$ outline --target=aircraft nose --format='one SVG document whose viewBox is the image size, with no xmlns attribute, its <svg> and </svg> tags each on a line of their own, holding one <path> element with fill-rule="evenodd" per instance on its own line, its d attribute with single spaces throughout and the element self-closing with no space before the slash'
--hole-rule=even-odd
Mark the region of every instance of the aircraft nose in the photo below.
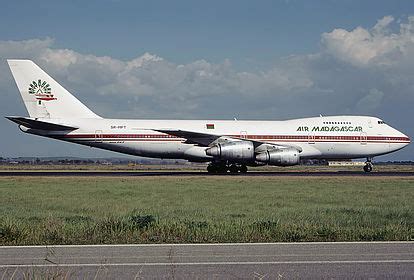
<svg viewBox="0 0 414 280">
<path fill-rule="evenodd" d="M 407 145 L 411 143 L 411 139 L 407 136 L 405 134 L 405 136 L 407 140 Z"/>
<path fill-rule="evenodd" d="M 407 140 L 405 141 L 411 142 L 410 138 L 406 135 L 400 131 L 398 131 L 401 136 L 399 136 L 405 139 L 403 140 Z"/>
<path fill-rule="evenodd" d="M 393 141 L 389 142 L 389 151 L 392 152 L 397 151 L 405 147 L 411 143 L 411 141 L 409 137 L 400 131 L 392 127 L 391 128 L 390 134 L 394 137 L 390 139 L 396 139 Z"/>
<path fill-rule="evenodd" d="M 410 137 L 409 137 L 403 133 L 401 132 L 399 132 L 401 136 L 400 136 L 404 142 L 406 144 L 403 146 L 406 146 L 410 144 L 411 142 L 411 141 Z"/>
</svg>

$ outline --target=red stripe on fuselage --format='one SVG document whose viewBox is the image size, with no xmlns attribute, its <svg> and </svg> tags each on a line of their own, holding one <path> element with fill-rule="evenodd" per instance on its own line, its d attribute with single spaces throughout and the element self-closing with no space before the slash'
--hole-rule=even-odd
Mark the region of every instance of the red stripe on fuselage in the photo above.
<svg viewBox="0 0 414 280">
<path fill-rule="evenodd" d="M 246 135 L 248 136 L 242 139 L 251 140 L 257 140 L 265 142 L 267 141 L 288 142 L 361 142 L 386 143 L 410 143 L 410 139 L 406 137 L 378 136 L 325 136 L 317 135 L 319 136 L 297 135 Z M 57 138 L 68 139 L 73 139 L 90 140 L 94 141 L 98 139 L 101 140 L 124 141 L 180 141 L 185 138 L 182 138 L 166 134 L 92 134 L 69 134 L 67 135 L 56 135 Z M 239 138 L 241 135 L 228 135 L 228 137 L 234 137 Z"/>
</svg>

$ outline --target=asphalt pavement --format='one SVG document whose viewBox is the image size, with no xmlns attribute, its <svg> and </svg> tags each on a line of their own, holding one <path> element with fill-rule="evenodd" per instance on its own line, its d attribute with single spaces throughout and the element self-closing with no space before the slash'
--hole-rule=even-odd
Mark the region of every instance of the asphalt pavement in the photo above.
<svg viewBox="0 0 414 280">
<path fill-rule="evenodd" d="M 0 279 L 42 278 L 87 279 L 293 279 L 414 279 L 414 242 L 339 242 L 337 243 L 265 243 L 233 244 L 130 245 L 42 246 L 0 247 Z"/>
</svg>

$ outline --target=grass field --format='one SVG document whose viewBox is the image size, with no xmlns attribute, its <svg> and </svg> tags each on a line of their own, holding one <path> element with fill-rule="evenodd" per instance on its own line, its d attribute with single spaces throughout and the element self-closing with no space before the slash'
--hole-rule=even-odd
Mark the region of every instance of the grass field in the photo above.
<svg viewBox="0 0 414 280">
<path fill-rule="evenodd" d="M 0 245 L 47 244 L 151 243 L 227 242 L 342 241 L 378 240 L 414 240 L 414 178 L 406 177 L 288 177 L 201 176 L 181 177 L 169 176 L 165 177 L 64 177 L 0 177 Z"/>
</svg>

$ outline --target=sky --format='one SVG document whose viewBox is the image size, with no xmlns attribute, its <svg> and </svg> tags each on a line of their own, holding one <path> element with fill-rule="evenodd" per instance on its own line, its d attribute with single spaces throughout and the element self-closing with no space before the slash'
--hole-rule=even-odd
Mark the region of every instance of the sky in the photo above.
<svg viewBox="0 0 414 280">
<path fill-rule="evenodd" d="M 34 61 L 95 112 L 104 117 L 122 118 L 191 119 L 255 119 L 277 120 L 312 116 L 352 114 L 378 116 L 413 139 L 414 71 L 414 1 L 355 1 L 351 0 L 301 1 L 292 0 L 276 1 L 47 1 L 9 1 L 0 18 L 0 112 L 4 115 L 28 115 L 6 64 L 6 58 L 26 58 Z M 1 117 L 0 122 L 1 137 L 0 156 L 6 157 L 25 156 L 71 156 L 94 157 L 120 156 L 119 154 L 24 134 L 12 123 Z M 391 155 L 379 157 L 378 160 L 414 160 L 414 144 L 404 149 Z"/>
</svg>

